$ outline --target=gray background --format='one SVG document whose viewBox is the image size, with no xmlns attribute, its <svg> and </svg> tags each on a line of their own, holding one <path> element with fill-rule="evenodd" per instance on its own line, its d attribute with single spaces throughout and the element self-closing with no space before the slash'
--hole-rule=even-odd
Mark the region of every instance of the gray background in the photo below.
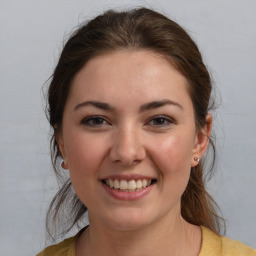
<svg viewBox="0 0 256 256">
<path fill-rule="evenodd" d="M 250 0 L 167 0 L 135 1 L 121 0 L 115 1 L 97 0 L 93 1 L 85 0 L 60 0 L 24 1 L 0 0 L 0 256 L 23 256 L 34 255 L 45 246 L 44 220 L 47 206 L 56 189 L 56 183 L 50 167 L 49 148 L 49 128 L 44 113 L 44 103 L 42 89 L 44 83 L 51 74 L 66 34 L 80 22 L 98 14 L 110 7 L 127 7 L 143 5 L 163 11 L 186 28 L 198 44 L 222 97 L 222 103 L 217 112 L 215 122 L 218 145 L 218 165 L 214 180 L 209 183 L 209 189 L 219 204 L 227 221 L 227 235 L 256 248 L 256 189 L 255 185 L 256 177 L 255 163 L 256 157 L 256 60 L 256 0 Z"/>
</svg>

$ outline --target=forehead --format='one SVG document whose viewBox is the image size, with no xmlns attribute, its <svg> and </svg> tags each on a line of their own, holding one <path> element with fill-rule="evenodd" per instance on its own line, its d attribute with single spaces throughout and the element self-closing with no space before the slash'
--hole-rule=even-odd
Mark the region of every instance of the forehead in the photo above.
<svg viewBox="0 0 256 256">
<path fill-rule="evenodd" d="M 149 101 L 165 97 L 167 96 L 180 101 L 185 101 L 190 99 L 187 90 L 187 80 L 181 73 L 174 68 L 168 60 L 159 54 L 151 51 L 141 50 L 142 51 L 121 50 L 108 53 L 95 57 L 88 61 L 84 67 L 76 74 L 71 89 L 70 96 L 71 100 L 80 101 L 87 99 L 95 99 L 105 101 L 120 99 L 127 103 L 139 95 L 141 100 L 146 99 Z"/>
</svg>

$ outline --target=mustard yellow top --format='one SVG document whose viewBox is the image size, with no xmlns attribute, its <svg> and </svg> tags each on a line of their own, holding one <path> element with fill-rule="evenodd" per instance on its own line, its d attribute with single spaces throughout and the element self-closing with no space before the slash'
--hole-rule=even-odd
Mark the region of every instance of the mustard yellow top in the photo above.
<svg viewBox="0 0 256 256">
<path fill-rule="evenodd" d="M 239 241 L 235 241 L 225 237 L 219 236 L 214 233 L 210 230 L 202 226 L 201 225 L 202 233 L 202 247 L 199 256 L 256 256 L 256 250 L 245 245 Z M 36 256 L 75 256 L 75 242 L 79 235 L 79 232 L 76 236 L 69 238 L 58 244 L 47 247 L 47 248 Z"/>
</svg>

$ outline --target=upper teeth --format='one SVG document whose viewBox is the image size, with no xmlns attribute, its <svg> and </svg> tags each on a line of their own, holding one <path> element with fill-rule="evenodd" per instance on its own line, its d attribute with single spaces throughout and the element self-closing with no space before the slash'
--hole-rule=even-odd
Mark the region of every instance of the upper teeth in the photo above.
<svg viewBox="0 0 256 256">
<path fill-rule="evenodd" d="M 151 184 L 151 179 L 147 179 L 129 180 L 130 181 L 124 180 L 120 180 L 114 179 L 116 180 L 111 179 L 107 179 L 106 182 L 106 184 L 112 188 L 123 190 L 131 190 L 133 191 L 137 189 L 145 188 Z"/>
</svg>

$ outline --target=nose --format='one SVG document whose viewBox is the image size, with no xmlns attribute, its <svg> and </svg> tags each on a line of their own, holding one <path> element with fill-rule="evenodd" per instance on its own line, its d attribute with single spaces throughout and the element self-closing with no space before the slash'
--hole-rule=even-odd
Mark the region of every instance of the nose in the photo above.
<svg viewBox="0 0 256 256">
<path fill-rule="evenodd" d="M 120 164 L 124 166 L 131 166 L 140 162 L 146 157 L 146 153 L 144 145 L 143 145 L 141 136 L 139 136 L 138 132 L 135 131 L 130 129 L 119 131 L 113 135 L 113 143 L 110 152 L 110 157 L 112 161 Z"/>
</svg>

